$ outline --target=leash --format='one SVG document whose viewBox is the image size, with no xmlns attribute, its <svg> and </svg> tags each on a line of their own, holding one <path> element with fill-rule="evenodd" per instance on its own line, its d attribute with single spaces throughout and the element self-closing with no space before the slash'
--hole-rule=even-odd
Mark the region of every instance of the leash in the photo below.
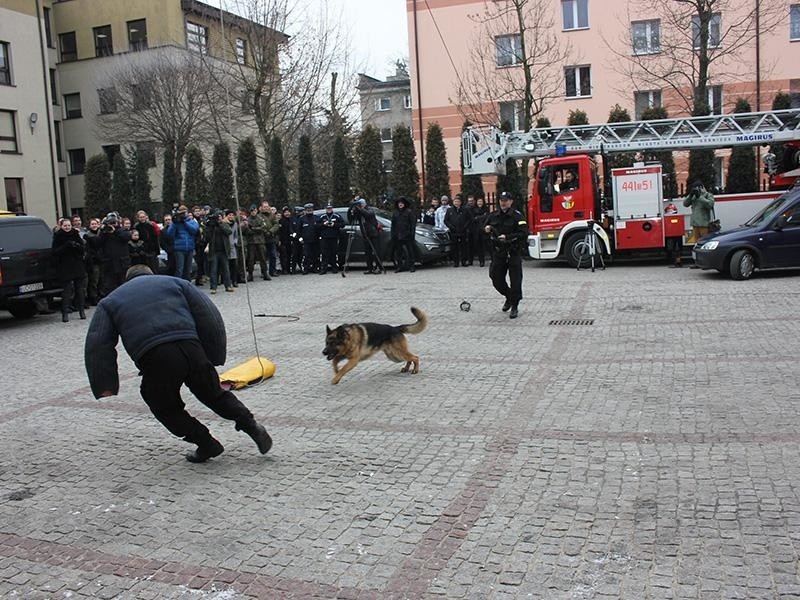
<svg viewBox="0 0 800 600">
<path fill-rule="evenodd" d="M 262 318 L 286 318 L 290 322 L 294 322 L 300 320 L 300 317 L 295 315 L 266 314 L 262 313 L 253 314 L 253 317 Z"/>
</svg>

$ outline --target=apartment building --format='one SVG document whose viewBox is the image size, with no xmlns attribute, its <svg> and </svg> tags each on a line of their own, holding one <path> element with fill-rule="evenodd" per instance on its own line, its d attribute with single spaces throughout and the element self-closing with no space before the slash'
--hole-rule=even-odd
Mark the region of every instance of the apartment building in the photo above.
<svg viewBox="0 0 800 600">
<path fill-rule="evenodd" d="M 63 214 L 59 184 L 59 171 L 55 150 L 58 131 L 54 129 L 51 81 L 48 65 L 55 64 L 52 30 L 49 25 L 52 6 L 50 1 L 3 0 L 0 4 L 0 181 L 0 209 L 40 215 L 52 222 L 58 214 Z"/>
<path fill-rule="evenodd" d="M 243 32 L 246 21 L 236 16 L 195 0 L 1 0 L 0 5 L 0 172 L 4 181 L 0 206 L 53 220 L 58 216 L 82 211 L 84 204 L 84 168 L 89 157 L 104 151 L 109 157 L 134 144 L 148 157 L 154 209 L 161 202 L 162 150 L 154 139 L 119 140 L 105 129 L 99 116 L 115 113 L 117 90 L 107 86 L 121 66 L 146 63 L 159 55 L 194 53 L 212 60 L 247 66 L 250 54 Z M 210 162 L 210 147 L 203 150 Z"/>
<path fill-rule="evenodd" d="M 412 124 L 411 119 L 412 102 L 410 77 L 405 65 L 398 65 L 395 74 L 382 81 L 364 74 L 359 74 L 358 89 L 359 93 L 362 128 L 371 125 L 379 130 L 383 147 L 383 158 L 384 168 L 387 173 L 392 171 L 392 130 L 397 125 L 404 125 L 410 128 Z"/>
<path fill-rule="evenodd" d="M 518 24 L 509 18 L 505 32 L 500 21 L 494 21 L 491 31 L 483 18 L 498 3 L 481 0 L 407 0 L 413 97 L 419 99 L 413 111 L 414 133 L 420 158 L 426 125 L 437 120 L 443 129 L 454 190 L 458 190 L 460 134 L 464 119 L 487 123 L 493 119 L 480 118 L 492 113 L 495 125 L 506 119 L 516 128 L 520 128 L 520 98 L 492 96 L 495 80 L 521 77 L 518 56 L 521 41 Z M 673 117 L 688 114 L 680 93 L 689 91 L 655 83 L 629 69 L 633 59 L 664 57 L 673 38 L 667 38 L 670 23 L 650 5 L 638 0 L 546 0 L 539 4 L 548 10 L 539 17 L 552 25 L 553 38 L 563 51 L 559 61 L 536 66 L 538 79 L 557 84 L 556 93 L 545 102 L 543 114 L 555 125 L 564 125 L 571 110 L 585 111 L 590 122 L 606 122 L 612 105 L 619 104 L 635 119 L 649 106 L 664 106 Z M 800 101 L 800 4 L 795 0 L 778 0 L 779 13 L 762 14 L 758 29 L 751 29 L 747 44 L 712 66 L 708 103 L 714 113 L 730 112 L 739 97 L 747 98 L 754 109 L 769 109 L 777 91 L 793 93 Z M 709 46 L 715 49 L 734 42 L 724 37 L 731 23 L 740 22 L 753 7 L 753 1 L 729 4 L 733 14 L 714 13 L 709 26 Z M 460 101 L 459 91 L 467 82 L 484 82 L 473 87 L 484 92 L 478 103 L 468 106 Z M 698 22 L 689 16 L 683 30 L 669 29 L 670 33 L 698 44 Z M 476 60 L 477 53 L 495 62 L 482 70 Z M 724 184 L 724 151 L 718 160 L 719 182 Z"/>
</svg>

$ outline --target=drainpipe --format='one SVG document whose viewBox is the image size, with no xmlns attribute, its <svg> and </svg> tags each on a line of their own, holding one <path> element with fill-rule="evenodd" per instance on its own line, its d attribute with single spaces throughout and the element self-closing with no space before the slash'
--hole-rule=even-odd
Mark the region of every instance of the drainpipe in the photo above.
<svg viewBox="0 0 800 600">
<path fill-rule="evenodd" d="M 760 59 L 760 0 L 755 0 L 755 23 L 756 33 L 755 37 L 756 49 L 756 111 L 761 112 L 761 82 Z M 756 145 L 756 169 L 757 177 L 759 181 L 757 186 L 759 190 L 764 187 L 761 183 L 760 169 L 761 163 L 761 147 Z"/>
<path fill-rule="evenodd" d="M 420 70 L 421 70 L 419 49 L 418 32 L 417 5 L 417 0 L 413 0 L 414 28 L 414 40 L 416 68 L 417 100 L 418 122 L 420 137 L 421 182 L 422 189 L 421 204 L 425 202 L 424 194 L 426 179 L 424 142 L 421 95 L 421 85 Z"/>
<path fill-rule="evenodd" d="M 56 218 L 59 218 L 59 197 L 56 165 L 54 151 L 53 119 L 52 110 L 52 100 L 47 100 L 49 94 L 47 65 L 48 65 L 42 20 L 42 16 L 39 4 L 39 0 L 34 0 L 38 27 L 40 51 L 42 58 L 42 69 L 43 75 L 44 95 L 46 107 L 46 116 L 48 131 L 50 161 L 51 167 L 51 175 Z"/>
</svg>

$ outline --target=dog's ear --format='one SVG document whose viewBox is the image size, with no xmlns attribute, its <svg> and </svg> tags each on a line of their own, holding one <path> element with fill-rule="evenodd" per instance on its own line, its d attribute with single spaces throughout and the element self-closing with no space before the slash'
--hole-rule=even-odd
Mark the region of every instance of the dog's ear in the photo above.
<svg viewBox="0 0 800 600">
<path fill-rule="evenodd" d="M 326 335 L 330 335 L 332 332 L 332 331 L 328 325 L 326 323 Z"/>
</svg>

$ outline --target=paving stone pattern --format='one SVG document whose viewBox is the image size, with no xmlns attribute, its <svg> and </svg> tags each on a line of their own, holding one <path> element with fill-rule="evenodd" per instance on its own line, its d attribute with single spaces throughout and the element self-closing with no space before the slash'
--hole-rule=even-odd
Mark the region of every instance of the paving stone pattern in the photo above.
<svg viewBox="0 0 800 600">
<path fill-rule="evenodd" d="M 740 284 L 709 273 L 645 264 L 615 264 L 604 272 L 576 271 L 559 265 L 526 263 L 520 319 L 509 321 L 484 269 L 441 267 L 385 276 L 287 276 L 249 286 L 215 298 L 229 328 L 229 366 L 255 355 L 249 314 L 297 315 L 301 319 L 255 318 L 259 352 L 278 363 L 274 379 L 238 394 L 270 430 L 276 443 L 268 456 L 260 457 L 251 441 L 186 394 L 189 410 L 208 424 L 227 449 L 221 457 L 201 466 L 181 458 L 189 447 L 158 425 L 139 397 L 137 371 L 120 347 L 121 394 L 99 402 L 90 396 L 83 367 L 84 320 L 63 324 L 55 313 L 22 323 L 0 315 L 2 405 L 0 420 L 0 597 L 164 599 L 317 598 L 800 599 L 800 393 L 797 364 L 800 353 L 800 280 L 796 274 L 768 275 Z M 412 377 L 380 356 L 364 362 L 334 387 L 322 350 L 325 325 L 357 321 L 410 322 L 412 304 L 429 312 L 430 328 L 409 341 L 421 358 L 421 374 Z M 594 325 L 553 326 L 551 320 L 594 319 Z M 458 310 L 463 298 L 473 304 L 469 313 Z"/>
</svg>

